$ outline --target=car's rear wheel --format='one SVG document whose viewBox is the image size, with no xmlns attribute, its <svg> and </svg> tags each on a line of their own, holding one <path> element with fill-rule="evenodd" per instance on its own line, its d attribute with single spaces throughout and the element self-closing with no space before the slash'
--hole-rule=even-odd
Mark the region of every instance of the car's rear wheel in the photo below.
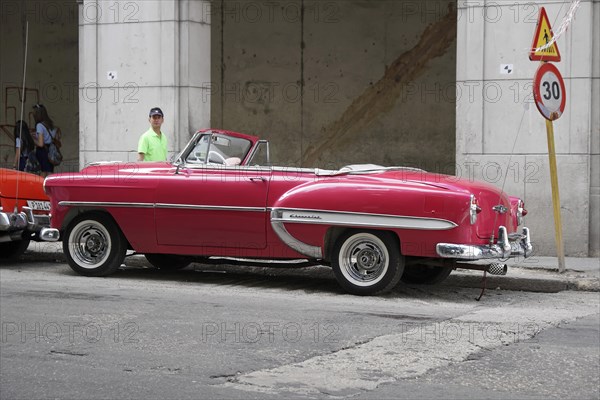
<svg viewBox="0 0 600 400">
<path fill-rule="evenodd" d="M 182 256 L 178 255 L 164 254 L 145 254 L 145 258 L 156 268 L 170 271 L 182 269 L 188 266 L 192 261 L 190 257 Z"/>
<path fill-rule="evenodd" d="M 63 241 L 63 250 L 70 266 L 75 272 L 87 276 L 104 276 L 114 273 L 122 263 L 126 253 L 127 245 L 125 238 L 117 225 L 109 215 L 95 212 L 78 216 L 67 227 Z"/>
<path fill-rule="evenodd" d="M 6 242 L 0 243 L 0 259 L 6 260 L 10 260 L 14 259 L 18 257 L 24 253 L 28 247 L 30 243 L 30 239 L 26 238 L 28 239 L 23 239 L 15 241 Z"/>
<path fill-rule="evenodd" d="M 391 232 L 373 231 L 348 231 L 337 240 L 332 253 L 332 267 L 338 283 L 348 292 L 357 295 L 371 295 L 383 293 L 392 289 L 399 281 L 404 269 L 404 257 L 400 254 L 399 245 L 396 237 Z"/>
<path fill-rule="evenodd" d="M 449 276 L 453 268 L 448 267 L 421 265 L 410 265 L 405 267 L 401 280 L 406 283 L 415 284 L 426 284 L 431 285 L 441 283 Z"/>
</svg>

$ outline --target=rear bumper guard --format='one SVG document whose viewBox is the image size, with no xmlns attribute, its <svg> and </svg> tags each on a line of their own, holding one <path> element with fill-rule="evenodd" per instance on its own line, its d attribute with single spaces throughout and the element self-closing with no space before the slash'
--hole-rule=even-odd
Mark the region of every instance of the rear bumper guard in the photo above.
<svg viewBox="0 0 600 400">
<path fill-rule="evenodd" d="M 449 258 L 461 260 L 500 259 L 506 259 L 521 256 L 525 258 L 531 256 L 533 249 L 531 242 L 530 232 L 528 228 L 524 227 L 521 234 L 517 233 L 508 235 L 505 227 L 500 225 L 497 243 L 492 245 L 473 245 L 461 244 L 439 243 L 436 246 L 436 251 L 439 256 L 443 258 Z"/>
</svg>

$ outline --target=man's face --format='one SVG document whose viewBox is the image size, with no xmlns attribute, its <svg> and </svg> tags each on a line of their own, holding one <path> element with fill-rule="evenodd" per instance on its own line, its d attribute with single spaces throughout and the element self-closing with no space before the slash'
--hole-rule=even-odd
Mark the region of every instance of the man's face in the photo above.
<svg viewBox="0 0 600 400">
<path fill-rule="evenodd" d="M 153 128 L 160 128 L 163 122 L 163 116 L 159 115 L 152 115 L 149 119 L 151 124 Z"/>
</svg>

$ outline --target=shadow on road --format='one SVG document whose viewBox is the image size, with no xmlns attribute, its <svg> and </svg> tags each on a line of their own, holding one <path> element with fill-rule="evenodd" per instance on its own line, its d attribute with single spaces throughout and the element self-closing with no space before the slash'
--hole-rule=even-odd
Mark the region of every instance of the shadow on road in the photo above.
<svg viewBox="0 0 600 400">
<path fill-rule="evenodd" d="M 346 294 L 337 283 L 330 266 L 299 267 L 255 267 L 235 265 L 221 265 L 194 263 L 184 269 L 177 271 L 160 270 L 151 266 L 143 256 L 135 255 L 126 257 L 124 266 L 114 274 L 106 278 L 88 278 L 92 279 L 124 279 L 170 283 L 218 285 L 224 289 L 234 287 L 242 288 L 275 289 L 308 293 L 319 293 L 341 295 Z M 383 298 L 421 298 L 428 301 L 456 299 L 458 293 L 466 301 L 473 301 L 479 294 L 480 278 L 475 276 L 467 277 L 453 273 L 442 285 L 409 285 L 401 283 L 388 293 L 377 296 Z M 54 247 L 30 249 L 18 260 L 0 264 L 0 269 L 8 268 L 31 271 L 39 269 L 45 272 L 77 276 L 68 266 L 64 255 L 59 247 Z M 485 296 L 496 296 L 503 295 L 501 291 L 488 290 Z"/>
</svg>

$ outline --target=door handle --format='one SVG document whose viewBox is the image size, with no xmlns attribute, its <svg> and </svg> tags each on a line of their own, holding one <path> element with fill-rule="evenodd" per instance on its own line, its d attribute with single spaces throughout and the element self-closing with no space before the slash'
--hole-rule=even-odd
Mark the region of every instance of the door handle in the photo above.
<svg viewBox="0 0 600 400">
<path fill-rule="evenodd" d="M 266 178 L 262 177 L 249 177 L 248 179 L 253 182 L 259 182 L 257 181 L 265 182 L 266 180 Z"/>
</svg>

